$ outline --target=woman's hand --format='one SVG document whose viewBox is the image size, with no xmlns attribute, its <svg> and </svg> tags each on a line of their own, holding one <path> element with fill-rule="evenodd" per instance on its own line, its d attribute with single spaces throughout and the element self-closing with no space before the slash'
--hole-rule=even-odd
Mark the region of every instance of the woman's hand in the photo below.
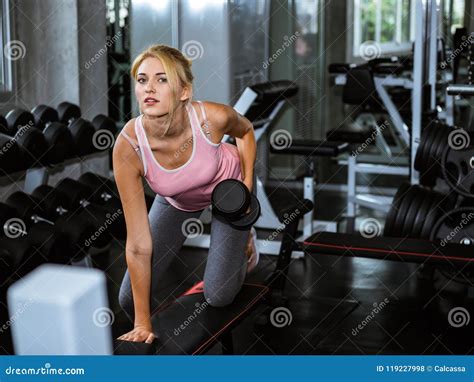
<svg viewBox="0 0 474 382">
<path fill-rule="evenodd" d="M 247 188 L 248 189 L 250 193 L 252 193 L 253 183 L 253 181 L 251 180 L 242 180 L 242 184 L 243 182 Z M 249 213 L 251 208 L 250 209 L 250 204 L 246 212 L 247 213 Z"/>
<path fill-rule="evenodd" d="M 248 189 L 250 193 L 252 193 L 253 185 L 253 179 L 245 179 L 241 181 L 243 182 L 241 183 L 244 183 Z"/>
<path fill-rule="evenodd" d="M 150 344 L 154 341 L 156 337 L 150 328 L 149 328 L 142 326 L 136 326 L 133 330 L 118 337 L 118 340 L 130 341 L 135 342 L 144 342 Z"/>
</svg>

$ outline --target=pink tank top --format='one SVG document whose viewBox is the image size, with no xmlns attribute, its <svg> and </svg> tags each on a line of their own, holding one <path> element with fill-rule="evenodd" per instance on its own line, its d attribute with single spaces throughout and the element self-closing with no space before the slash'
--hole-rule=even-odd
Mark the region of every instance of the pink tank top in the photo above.
<svg viewBox="0 0 474 382">
<path fill-rule="evenodd" d="M 140 156 L 144 166 L 145 178 L 153 191 L 162 196 L 172 205 L 180 210 L 189 211 L 201 210 L 209 206 L 211 202 L 211 195 L 214 188 L 220 181 L 231 178 L 241 180 L 241 169 L 238 151 L 236 146 L 223 142 L 216 144 L 209 140 L 200 126 L 198 116 L 192 104 L 188 101 L 186 108 L 191 125 L 194 141 L 182 144 L 183 150 L 190 148 L 186 146 L 192 144 L 192 154 L 185 164 L 175 169 L 170 170 L 162 167 L 154 157 L 143 127 L 141 114 L 135 121 L 135 132 L 140 147 L 134 147 Z M 204 120 L 207 127 L 207 120 L 203 104 L 198 101 L 201 108 Z M 130 138 L 122 131 L 123 135 L 133 144 Z M 173 155 L 178 155 L 182 152 L 178 151 Z"/>
</svg>

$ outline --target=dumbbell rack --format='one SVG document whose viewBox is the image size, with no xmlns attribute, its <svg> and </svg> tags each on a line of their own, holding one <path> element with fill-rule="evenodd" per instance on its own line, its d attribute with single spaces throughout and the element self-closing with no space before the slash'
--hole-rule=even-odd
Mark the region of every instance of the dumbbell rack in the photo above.
<svg viewBox="0 0 474 382">
<path fill-rule="evenodd" d="M 24 183 L 21 191 L 29 193 L 42 184 L 55 183 L 55 178 L 59 179 L 65 176 L 70 176 L 72 172 L 80 174 L 87 171 L 92 171 L 109 176 L 109 156 L 107 151 L 88 154 L 80 159 L 74 158 L 69 159 L 59 164 L 48 167 L 37 167 L 0 177 L 0 184 L 10 184 L 12 179 L 20 179 L 24 176 Z M 0 199 L 4 199 L 6 195 L 2 192 L 0 195 Z"/>
<path fill-rule="evenodd" d="M 47 184 L 54 185 L 63 178 L 75 174 L 78 176 L 84 172 L 91 171 L 102 174 L 108 177 L 109 173 L 109 155 L 108 151 L 102 151 L 89 154 L 80 158 L 72 158 L 50 167 L 39 167 L 31 168 L 25 171 L 14 173 L 0 178 L 0 184 L 11 184 L 12 179 L 21 179 L 24 175 L 24 181 L 22 191 L 29 194 L 38 186 Z M 83 260 L 75 264 L 92 267 L 90 256 L 86 256 Z M 7 196 L 7 192 L 0 192 L 0 199 L 5 200 Z M 12 186 L 9 186 L 10 191 Z"/>
<path fill-rule="evenodd" d="M 109 159 L 108 152 L 97 152 L 85 156 L 79 160 L 77 159 L 69 159 L 60 164 L 53 167 L 40 167 L 27 170 L 25 176 L 25 181 L 23 189 L 24 192 L 29 193 L 33 191 L 38 185 L 48 184 L 49 178 L 53 176 L 53 175 L 63 177 L 67 168 L 69 168 L 73 171 L 77 171 L 80 174 L 84 172 L 91 171 L 92 162 L 93 162 L 94 172 L 100 173 L 108 175 Z"/>
</svg>

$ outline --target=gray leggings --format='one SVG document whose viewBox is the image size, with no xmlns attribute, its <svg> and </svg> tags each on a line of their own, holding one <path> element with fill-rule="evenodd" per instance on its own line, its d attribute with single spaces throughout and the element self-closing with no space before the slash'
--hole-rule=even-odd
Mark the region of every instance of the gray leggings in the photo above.
<svg viewBox="0 0 474 382">
<path fill-rule="evenodd" d="M 246 274 L 247 265 L 245 249 L 249 235 L 249 230 L 243 231 L 237 230 L 213 216 L 211 224 L 211 238 L 207 261 L 204 274 L 204 296 L 211 306 L 220 307 L 230 304 L 242 287 Z M 151 273 L 150 307 L 152 312 L 160 302 L 158 298 L 164 274 L 169 270 L 172 260 L 180 250 L 186 238 L 187 227 L 198 219 L 203 211 L 191 212 L 186 212 L 178 209 L 169 204 L 163 197 L 157 195 L 148 216 L 150 224 L 153 244 L 152 266 Z M 123 279 L 119 293 L 119 304 L 133 322 L 134 309 L 130 278 L 127 270 Z"/>
</svg>

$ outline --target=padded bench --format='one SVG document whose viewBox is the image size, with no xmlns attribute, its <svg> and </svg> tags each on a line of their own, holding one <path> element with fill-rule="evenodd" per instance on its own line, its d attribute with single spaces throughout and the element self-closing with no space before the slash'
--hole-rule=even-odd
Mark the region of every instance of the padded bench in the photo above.
<svg viewBox="0 0 474 382">
<path fill-rule="evenodd" d="M 350 145 L 346 142 L 325 141 L 317 140 L 293 140 L 289 147 L 281 148 L 276 148 L 271 145 L 271 152 L 278 154 L 290 154 L 308 156 L 316 156 L 335 157 L 342 153 L 347 151 Z"/>
<path fill-rule="evenodd" d="M 241 323 L 270 290 L 267 286 L 255 284 L 244 284 L 234 301 L 229 306 L 217 308 L 210 306 L 206 301 L 203 294 L 203 281 L 195 285 L 174 301 L 160 308 L 153 314 L 152 323 L 157 339 L 152 345 L 116 340 L 114 342 L 114 355 L 141 355 L 145 354 L 168 355 L 196 355 L 206 353 L 218 340 L 223 344 L 223 354 L 233 354 L 232 335 L 232 329 Z"/>
</svg>

